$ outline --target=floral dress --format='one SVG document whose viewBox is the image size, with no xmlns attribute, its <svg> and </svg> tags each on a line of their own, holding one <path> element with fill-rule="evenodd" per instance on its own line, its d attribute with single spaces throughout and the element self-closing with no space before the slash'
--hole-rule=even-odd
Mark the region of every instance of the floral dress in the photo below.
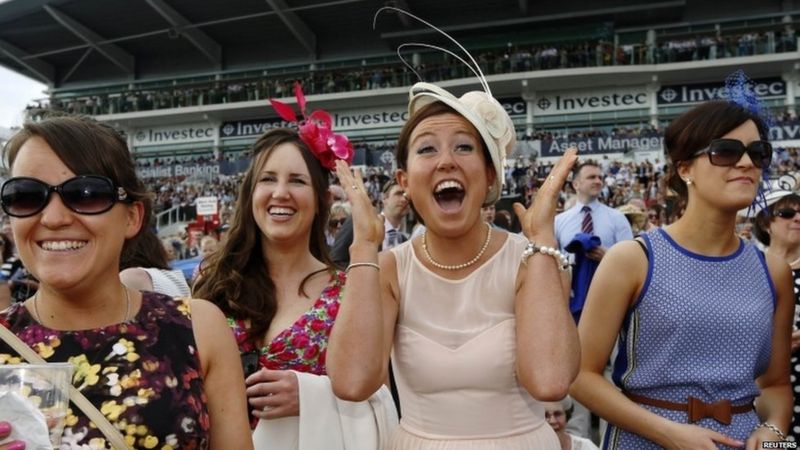
<svg viewBox="0 0 800 450">
<path fill-rule="evenodd" d="M 274 370 L 291 370 L 318 375 L 326 375 L 326 355 L 329 336 L 338 312 L 346 277 L 344 272 L 336 271 L 313 305 L 290 326 L 281 332 L 266 346 L 258 348 L 251 342 L 247 340 L 247 329 L 245 321 L 228 317 L 228 324 L 232 328 L 242 356 L 256 354 L 258 366 Z M 250 423 L 253 429 L 257 423 L 259 418 L 253 418 Z"/>
<path fill-rule="evenodd" d="M 17 303 L 0 313 L 0 324 L 8 328 L 48 362 L 68 362 L 74 365 L 73 385 L 81 391 L 121 433 L 130 446 L 137 449 L 208 449 L 210 424 L 199 361 L 191 321 L 188 300 L 178 300 L 156 293 L 144 292 L 140 312 L 132 319 L 123 323 L 96 329 L 76 331 L 61 331 L 49 329 L 35 321 L 23 304 Z M 102 434 L 76 406 L 72 405 L 67 414 L 61 449 L 110 449 L 111 445 Z M 0 365 L 25 362 L 8 346 L 0 340 Z"/>
</svg>

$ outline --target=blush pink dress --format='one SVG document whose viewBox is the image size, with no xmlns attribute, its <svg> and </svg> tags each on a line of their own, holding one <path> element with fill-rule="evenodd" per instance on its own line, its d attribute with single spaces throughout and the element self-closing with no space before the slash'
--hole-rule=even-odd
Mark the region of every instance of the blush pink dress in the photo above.
<svg viewBox="0 0 800 450">
<path fill-rule="evenodd" d="M 521 236 L 509 234 L 500 251 L 469 275 L 459 280 L 447 280 L 424 267 L 415 254 L 410 241 L 391 250 L 397 261 L 400 303 L 392 356 L 393 369 L 400 399 L 402 416 L 390 448 L 394 450 L 559 450 L 558 438 L 544 419 L 544 408 L 518 382 L 515 371 L 516 355 L 514 303 L 515 299 L 515 281 L 526 240 Z"/>
</svg>

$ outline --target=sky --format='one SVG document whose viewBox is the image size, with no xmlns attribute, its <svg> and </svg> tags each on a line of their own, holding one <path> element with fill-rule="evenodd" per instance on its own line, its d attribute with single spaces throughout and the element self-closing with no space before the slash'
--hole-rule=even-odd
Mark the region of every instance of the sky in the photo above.
<svg viewBox="0 0 800 450">
<path fill-rule="evenodd" d="M 0 66 L 0 127 L 10 128 L 21 125 L 23 120 L 23 112 L 25 108 L 32 100 L 46 98 L 45 92 L 46 85 Z"/>
</svg>

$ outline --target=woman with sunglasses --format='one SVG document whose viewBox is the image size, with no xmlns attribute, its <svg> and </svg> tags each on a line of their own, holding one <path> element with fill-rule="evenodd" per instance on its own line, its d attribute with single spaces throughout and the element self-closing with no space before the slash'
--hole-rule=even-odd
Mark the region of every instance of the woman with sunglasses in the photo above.
<svg viewBox="0 0 800 450">
<path fill-rule="evenodd" d="M 581 372 L 570 390 L 573 397 L 610 423 L 604 437 L 603 449 L 665 449 L 707 450 L 723 448 L 761 449 L 764 442 L 784 440 L 792 407 L 788 373 L 789 341 L 794 300 L 791 290 L 791 274 L 783 259 L 761 252 L 735 235 L 736 212 L 754 202 L 763 174 L 771 163 L 771 146 L 766 140 L 767 129 L 760 117 L 732 102 L 705 102 L 674 120 L 665 132 L 665 144 L 671 161 L 669 184 L 685 202 L 685 214 L 672 225 L 645 233 L 633 241 L 621 243 L 610 250 L 596 271 L 579 326 L 582 351 Z M 603 377 L 604 366 L 618 337 L 619 351 L 613 366 L 613 384 Z"/>
<path fill-rule="evenodd" d="M 5 213 L 11 216 L 11 225 L 21 260 L 41 283 L 35 296 L 0 313 L 0 325 L 9 329 L 48 362 L 70 362 L 75 366 L 74 385 L 112 424 L 132 448 L 253 448 L 247 432 L 244 385 L 234 339 L 230 335 L 223 315 L 213 304 L 201 300 L 179 301 L 157 293 L 133 291 L 122 284 L 119 275 L 121 254 L 128 249 L 152 214 L 149 195 L 138 178 L 124 139 L 110 127 L 85 118 L 64 116 L 26 124 L 7 144 L 5 149 L 11 176 L 0 189 L 0 202 Z M 111 448 L 109 440 L 74 403 L 67 416 L 61 448 Z M 0 364 L 16 364 L 21 361 L 11 347 L 0 341 Z"/>
<path fill-rule="evenodd" d="M 263 443 L 271 448 L 284 449 L 283 439 L 289 432 L 289 441 L 297 442 L 299 430 L 334 411 L 330 406 L 335 400 L 328 381 L 326 360 L 329 334 L 338 313 L 340 302 L 353 301 L 352 296 L 377 296 L 363 285 L 372 274 L 364 264 L 353 264 L 345 271 L 337 270 L 329 259 L 325 236 L 330 205 L 329 178 L 337 157 L 323 142 L 322 148 L 310 146 L 304 134 L 288 129 L 273 129 L 260 137 L 253 147 L 253 160 L 243 179 L 229 237 L 222 250 L 211 255 L 194 288 L 195 294 L 211 299 L 224 311 L 238 343 L 245 371 L 252 429 L 257 427 L 254 439 L 259 448 L 265 438 L 272 441 Z M 374 254 L 383 235 L 382 226 L 359 179 L 347 183 L 347 194 L 351 204 L 359 242 L 374 246 Z M 337 439 L 348 438 L 327 426 L 314 431 L 316 438 L 330 439 L 330 448 L 341 448 Z M 388 390 L 384 390 L 385 405 L 393 408 Z M 309 434 L 304 448 L 314 448 Z M 307 123 L 301 122 L 300 129 L 304 130 Z"/>
<path fill-rule="evenodd" d="M 798 358 L 798 349 L 800 349 L 800 318 L 798 314 L 800 310 L 800 195 L 791 191 L 777 191 L 769 193 L 766 197 L 767 206 L 756 215 L 754 222 L 754 236 L 767 248 L 767 252 L 787 262 L 792 270 L 795 307 L 794 326 L 792 334 L 790 367 L 791 372 L 790 379 L 794 392 L 798 391 L 800 384 L 800 358 Z M 793 413 L 789 433 L 795 441 L 800 435 L 800 395 L 795 395 Z"/>
</svg>

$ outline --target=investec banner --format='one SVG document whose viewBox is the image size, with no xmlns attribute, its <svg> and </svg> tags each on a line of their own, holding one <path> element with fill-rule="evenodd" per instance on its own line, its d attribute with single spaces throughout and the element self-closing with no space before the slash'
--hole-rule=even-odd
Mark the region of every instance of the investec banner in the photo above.
<svg viewBox="0 0 800 450">
<path fill-rule="evenodd" d="M 657 96 L 657 100 L 658 104 L 673 104 L 696 103 L 714 100 L 728 99 L 728 91 L 723 81 L 722 82 L 706 83 L 663 86 Z M 781 97 L 786 95 L 786 82 L 779 78 L 755 79 L 752 86 L 748 86 L 759 98 L 768 98 Z"/>
<path fill-rule="evenodd" d="M 650 106 L 650 100 L 645 87 L 636 87 L 634 88 L 614 88 L 591 90 L 579 90 L 544 92 L 537 92 L 537 98 L 534 104 L 534 115 L 538 116 L 607 111 L 647 108 Z"/>
<path fill-rule="evenodd" d="M 406 106 L 389 106 L 377 108 L 364 108 L 356 110 L 330 111 L 333 122 L 333 127 L 335 131 L 363 130 L 385 128 L 399 128 L 403 126 L 408 117 Z M 263 119 L 224 122 L 219 131 L 222 139 L 260 135 L 273 128 L 288 127 L 290 128 L 296 126 L 279 118 L 267 118 Z M 524 117 L 527 113 L 527 103 L 520 97 L 498 99 L 512 118 L 517 117 Z"/>
<path fill-rule="evenodd" d="M 769 136 L 770 141 L 783 141 L 800 140 L 800 121 L 795 121 L 791 122 L 782 122 L 770 127 Z"/>
<path fill-rule="evenodd" d="M 165 127 L 159 127 L 138 129 L 133 132 L 133 143 L 134 147 L 182 143 L 188 143 L 214 141 L 217 135 L 217 128 L 207 123 L 197 123 L 193 124 L 176 125 Z"/>
<path fill-rule="evenodd" d="M 556 157 L 561 156 L 569 147 L 577 147 L 579 154 L 584 155 L 599 154 L 622 153 L 629 151 L 645 152 L 646 151 L 663 151 L 663 136 L 610 136 L 606 137 L 593 137 L 573 139 L 563 138 L 559 138 L 551 140 L 542 140 L 540 147 L 540 157 Z"/>
</svg>

